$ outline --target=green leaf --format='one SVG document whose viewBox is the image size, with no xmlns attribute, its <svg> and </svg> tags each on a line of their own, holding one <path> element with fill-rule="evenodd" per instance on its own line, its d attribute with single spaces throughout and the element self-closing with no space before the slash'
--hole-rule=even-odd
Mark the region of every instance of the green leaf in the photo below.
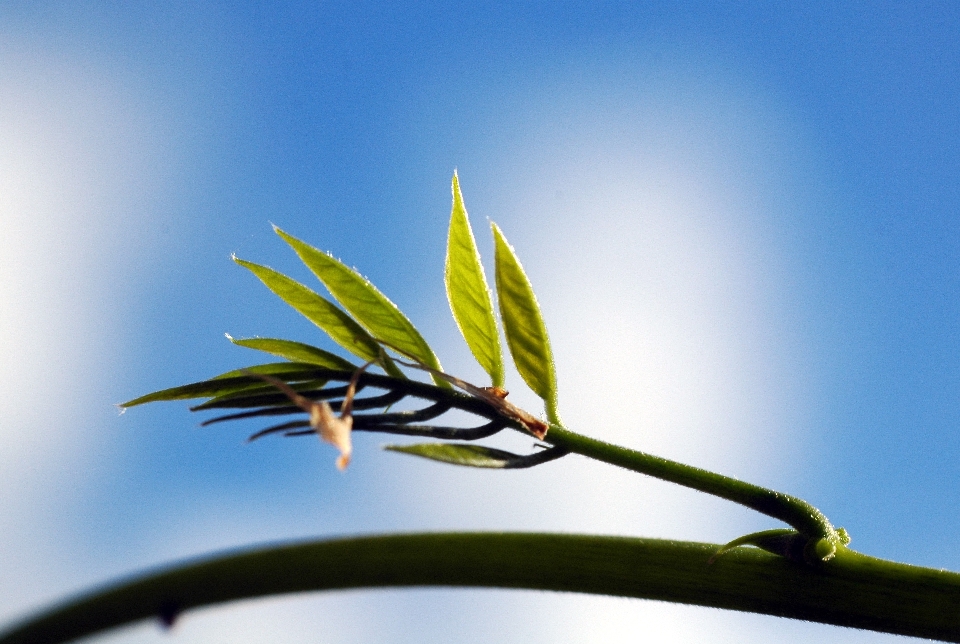
<svg viewBox="0 0 960 644">
<path fill-rule="evenodd" d="M 317 365 L 309 363 L 297 362 L 275 362 L 258 365 L 230 371 L 213 378 L 216 379 L 242 377 L 247 377 L 246 372 L 257 374 L 278 376 L 290 381 L 310 379 L 314 377 Z M 263 380 L 256 378 L 252 380 L 262 384 Z"/>
<path fill-rule="evenodd" d="M 504 383 L 504 368 L 499 336 L 494 312 L 491 292 L 485 277 L 479 254 L 460 190 L 458 178 L 455 172 L 452 180 L 453 202 L 449 229 L 445 271 L 446 290 L 453 315 L 462 334 L 475 358 L 490 376 L 494 386 L 502 387 Z"/>
<path fill-rule="evenodd" d="M 385 296 L 365 278 L 336 259 L 275 227 L 275 232 L 292 247 L 301 259 L 327 288 L 336 300 L 362 325 L 378 340 L 406 355 L 437 371 L 443 371 L 435 354 L 407 317 Z M 434 380 L 439 386 L 450 388 L 450 384 L 434 376 Z"/>
<path fill-rule="evenodd" d="M 410 445 L 386 445 L 384 449 L 413 455 L 432 460 L 457 465 L 484 468 L 502 469 L 510 467 L 513 462 L 523 457 L 505 451 L 476 445 L 453 443 L 426 443 Z"/>
<path fill-rule="evenodd" d="M 266 352 L 296 362 L 312 364 L 332 369 L 355 370 L 357 366 L 334 354 L 308 344 L 280 339 L 262 338 L 235 339 L 227 335 L 228 339 L 236 345 Z"/>
<path fill-rule="evenodd" d="M 520 469 L 533 467 L 560 458 L 569 453 L 565 448 L 554 447 L 526 455 L 519 455 L 497 449 L 477 445 L 461 443 L 427 443 L 411 445 L 388 445 L 383 448 L 392 451 L 410 454 L 424 458 L 456 465 L 493 469 Z"/>
<path fill-rule="evenodd" d="M 495 244 L 495 277 L 499 307 L 509 349 L 519 373 L 530 388 L 545 401 L 548 419 L 553 423 L 560 424 L 557 408 L 557 393 L 555 369 L 547 331 L 532 286 L 515 253 L 496 224 L 491 223 Z"/>
<path fill-rule="evenodd" d="M 292 401 L 273 384 L 265 384 L 259 387 L 251 387 L 235 392 L 231 392 L 213 397 L 197 405 L 191 407 L 191 411 L 197 411 L 206 409 L 239 408 L 246 408 L 264 406 L 286 405 Z M 300 392 L 314 392 L 320 390 L 330 381 L 319 379 L 288 383 L 293 390 Z M 279 397 L 280 403 L 272 403 L 263 399 L 267 397 Z"/>
<path fill-rule="evenodd" d="M 162 390 L 148 394 L 120 404 L 120 408 L 127 408 L 151 402 L 185 400 L 215 396 L 239 391 L 253 384 L 249 378 L 238 377 L 204 381 Z"/>
<path fill-rule="evenodd" d="M 119 405 L 122 409 L 151 402 L 182 400 L 220 396 L 263 387 L 264 383 L 261 379 L 244 374 L 241 370 L 234 370 L 214 377 L 208 380 L 162 390 L 145 395 Z M 244 369 L 249 372 L 273 375 L 283 375 L 304 374 L 299 378 L 291 378 L 291 380 L 311 378 L 310 372 L 315 371 L 316 365 L 289 362 L 260 365 Z"/>
<path fill-rule="evenodd" d="M 235 261 L 252 272 L 272 291 L 288 304 L 324 331 L 342 347 L 366 361 L 377 360 L 381 357 L 381 349 L 377 342 L 357 322 L 331 302 L 300 283 L 272 269 L 234 257 Z"/>
</svg>

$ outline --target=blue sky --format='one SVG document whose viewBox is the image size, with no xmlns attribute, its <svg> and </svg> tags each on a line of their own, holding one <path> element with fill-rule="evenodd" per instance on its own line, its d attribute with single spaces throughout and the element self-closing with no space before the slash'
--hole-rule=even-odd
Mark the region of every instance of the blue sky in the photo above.
<svg viewBox="0 0 960 644">
<path fill-rule="evenodd" d="M 561 413 L 573 429 L 806 497 L 853 534 L 853 547 L 870 554 L 959 571 L 960 445 L 960 84 L 960 11 L 951 3 L 807 3 L 787 10 L 760 3 L 415 3 L 22 3 L 0 7 L 0 434 L 0 618 L 5 621 L 89 585 L 176 558 L 276 539 L 420 529 L 527 529 L 629 534 L 721 542 L 773 523 L 727 504 L 573 458 L 526 472 L 472 472 L 381 453 L 382 436 L 358 436 L 354 463 L 344 475 L 334 470 L 332 450 L 311 440 L 242 443 L 250 426 L 202 429 L 181 404 L 155 405 L 118 416 L 112 403 L 260 360 L 222 337 L 264 335 L 324 343 L 317 332 L 228 259 L 231 253 L 310 279 L 270 228 L 270 221 L 356 266 L 409 314 L 454 374 L 482 380 L 447 311 L 441 276 L 452 171 L 457 167 L 484 258 L 492 256 L 486 221 L 495 220 L 514 244 L 537 289 L 557 355 Z M 418 590 L 344 593 L 230 606 L 186 616 L 169 639 L 149 623 L 103 639 L 112 642 L 163 642 L 378 641 L 627 642 L 642 636 L 657 642 L 884 641 L 882 636 L 719 611 L 626 600 L 511 592 Z M 512 373 L 510 398 L 536 409 L 536 400 Z"/>
</svg>

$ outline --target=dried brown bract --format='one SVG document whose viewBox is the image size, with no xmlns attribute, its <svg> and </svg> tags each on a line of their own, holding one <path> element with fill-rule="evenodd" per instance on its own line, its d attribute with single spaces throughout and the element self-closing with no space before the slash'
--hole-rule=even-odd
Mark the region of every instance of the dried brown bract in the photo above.
<svg viewBox="0 0 960 644">
<path fill-rule="evenodd" d="M 335 415 L 328 401 L 313 401 L 301 395 L 286 383 L 274 377 L 242 370 L 245 375 L 258 378 L 274 386 L 286 395 L 295 404 L 310 415 L 310 427 L 315 430 L 320 438 L 337 448 L 340 454 L 336 462 L 338 469 L 344 470 L 350 462 L 352 451 L 351 433 L 353 425 L 352 408 L 357 382 L 361 373 L 372 363 L 368 363 L 356 370 L 351 379 L 341 406 L 341 413 L 339 418 Z"/>
</svg>

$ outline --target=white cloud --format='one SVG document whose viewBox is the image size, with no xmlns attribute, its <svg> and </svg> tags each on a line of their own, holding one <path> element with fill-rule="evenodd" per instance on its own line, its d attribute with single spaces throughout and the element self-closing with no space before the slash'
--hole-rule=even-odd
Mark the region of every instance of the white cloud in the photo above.
<svg viewBox="0 0 960 644">
<path fill-rule="evenodd" d="M 91 463 L 85 459 L 90 445 L 97 443 L 97 435 L 78 430 L 116 412 L 103 403 L 112 355 L 117 351 L 121 302 L 139 271 L 137 257 L 153 224 L 130 214 L 143 212 L 155 198 L 168 162 L 158 156 L 157 114 L 145 106 L 143 94 L 128 80 L 88 59 L 52 55 L 39 44 L 8 38 L 0 41 L 0 514 L 3 518 L 5 537 L 0 553 L 4 575 L 0 587 L 5 613 L 26 606 L 56 574 L 44 562 L 62 536 L 55 533 L 50 507 L 75 495 Z"/>
</svg>

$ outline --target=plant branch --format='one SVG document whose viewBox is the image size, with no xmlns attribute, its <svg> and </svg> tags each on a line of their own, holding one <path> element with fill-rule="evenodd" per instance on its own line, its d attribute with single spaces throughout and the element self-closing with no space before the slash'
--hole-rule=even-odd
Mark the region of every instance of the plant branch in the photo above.
<svg viewBox="0 0 960 644">
<path fill-rule="evenodd" d="M 821 566 L 803 566 L 754 548 L 741 548 L 708 565 L 718 545 L 648 539 L 528 533 L 439 533 L 365 537 L 291 544 L 217 555 L 138 576 L 89 593 L 27 620 L 0 634 L 0 644 L 60 643 L 151 617 L 171 623 L 181 612 L 203 606 L 259 596 L 334 589 L 427 586 L 487 587 L 563 591 L 652 599 L 739 610 L 960 643 L 960 575 L 876 559 L 841 547 L 833 560 Z"/>
<path fill-rule="evenodd" d="M 691 488 L 729 500 L 785 522 L 796 529 L 809 547 L 801 553 L 801 558 L 812 561 L 829 558 L 838 546 L 848 542 L 818 509 L 799 498 L 695 467 L 583 436 L 554 423 L 550 428 L 546 441 L 551 444 L 594 459 Z M 429 401 L 434 404 L 417 412 L 398 414 L 371 414 L 355 417 L 356 429 L 471 440 L 494 433 L 497 427 L 507 426 L 530 433 L 530 429 L 518 414 L 530 415 L 511 406 L 508 414 L 502 407 L 507 402 L 486 393 L 479 388 L 422 365 L 399 362 L 407 366 L 414 366 L 449 379 L 472 395 L 413 380 L 366 373 L 359 374 L 357 381 L 360 388 L 373 387 L 386 390 L 385 394 L 375 397 L 393 402 L 408 396 Z M 494 421 L 488 434 L 485 427 L 468 430 L 439 427 L 396 425 L 397 421 L 431 416 L 432 410 L 458 409 Z M 265 394 L 259 389 L 250 397 L 234 394 L 216 406 L 250 407 L 270 403 L 281 405 L 215 418 L 204 424 L 230 419 L 298 412 L 298 407 L 289 405 L 283 394 Z M 297 377 L 328 381 L 346 381 L 353 377 L 353 372 L 339 370 L 315 369 L 299 373 Z M 287 430 L 288 435 L 311 434 L 310 430 L 296 431 L 294 423 L 286 423 L 258 432 L 254 437 Z M 305 391 L 301 394 L 313 400 L 343 394 L 342 387 L 315 391 Z M 822 541 L 826 547 L 822 551 L 814 548 Z M 199 409 L 211 406 L 207 404 L 193 407 Z"/>
<path fill-rule="evenodd" d="M 816 508 L 802 499 L 678 462 L 622 447 L 575 433 L 566 429 L 554 426 L 548 434 L 547 441 L 554 445 L 564 447 L 574 453 L 701 491 L 742 505 L 785 522 L 805 536 L 832 541 L 839 540 L 837 532 L 825 516 Z"/>
</svg>

